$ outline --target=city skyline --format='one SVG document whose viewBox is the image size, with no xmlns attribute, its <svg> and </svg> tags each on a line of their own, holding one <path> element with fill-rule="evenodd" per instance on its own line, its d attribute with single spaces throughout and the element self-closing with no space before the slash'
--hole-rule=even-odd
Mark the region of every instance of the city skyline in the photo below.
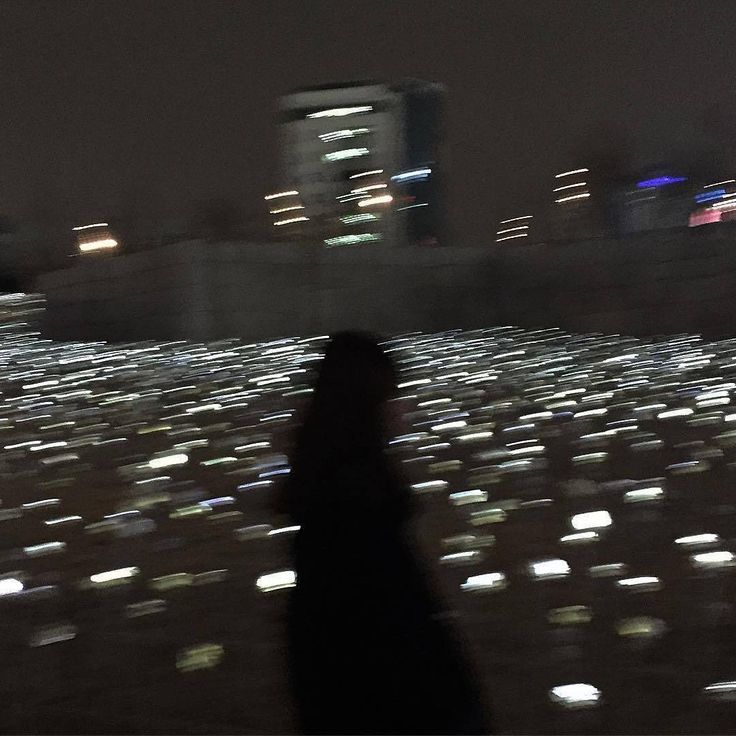
<svg viewBox="0 0 736 736">
<path fill-rule="evenodd" d="M 736 8 L 725 4 L 709 6 L 707 15 L 695 5 L 612 3 L 473 3 L 428 8 L 412 1 L 394 7 L 315 3 L 307 9 L 288 1 L 253 10 L 243 3 L 202 4 L 182 1 L 170 3 L 4 3 L 0 35 L 7 72 L 0 83 L 7 114 L 0 127 L 4 165 L 0 183 L 0 213 L 20 220 L 54 206 L 75 224 L 123 210 L 154 210 L 162 216 L 177 215 L 197 201 L 219 196 L 237 203 L 247 219 L 261 216 L 263 194 L 278 186 L 277 97 L 301 86 L 354 79 L 416 77 L 438 81 L 447 88 L 447 189 L 450 221 L 456 237 L 468 243 L 492 239 L 499 220 L 538 209 L 548 200 L 548 177 L 554 170 L 590 165 L 585 156 L 618 148 L 633 166 L 673 160 L 714 158 L 727 176 L 736 162 L 728 131 L 736 117 L 736 104 L 729 88 L 736 66 L 725 37 L 736 18 Z"/>
</svg>

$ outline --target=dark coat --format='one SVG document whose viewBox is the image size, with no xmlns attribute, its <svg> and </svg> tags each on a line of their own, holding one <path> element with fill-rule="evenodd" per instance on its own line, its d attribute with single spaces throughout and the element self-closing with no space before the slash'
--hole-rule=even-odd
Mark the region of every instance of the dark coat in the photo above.
<svg viewBox="0 0 736 736">
<path fill-rule="evenodd" d="M 438 608 L 413 555 L 406 531 L 411 506 L 408 488 L 397 480 L 384 456 L 339 459 L 298 494 L 304 501 L 294 551 L 298 586 L 292 591 L 289 614 L 290 674 L 304 733 L 387 734 L 487 733 L 475 686 L 451 635 L 437 619 Z"/>
</svg>

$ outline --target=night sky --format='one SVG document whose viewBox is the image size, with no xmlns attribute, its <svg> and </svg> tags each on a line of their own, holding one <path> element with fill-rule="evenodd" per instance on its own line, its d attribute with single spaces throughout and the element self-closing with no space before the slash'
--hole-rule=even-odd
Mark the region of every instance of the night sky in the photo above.
<svg viewBox="0 0 736 736">
<path fill-rule="evenodd" d="M 0 213 L 21 219 L 52 209 L 70 221 L 106 217 L 132 207 L 169 216 L 186 213 L 197 200 L 220 196 L 237 202 L 249 219 L 263 213 L 263 195 L 277 186 L 276 97 L 296 87 L 333 81 L 411 76 L 444 82 L 448 91 L 447 154 L 450 215 L 461 240 L 483 242 L 499 218 L 532 212 L 549 196 L 551 175 L 560 168 L 586 166 L 588 154 L 616 148 L 631 166 L 666 161 L 713 160 L 715 174 L 735 175 L 736 96 L 736 1 L 656 1 L 513 2 L 456 0 L 334 1 L 104 0 L 0 1 Z"/>
</svg>

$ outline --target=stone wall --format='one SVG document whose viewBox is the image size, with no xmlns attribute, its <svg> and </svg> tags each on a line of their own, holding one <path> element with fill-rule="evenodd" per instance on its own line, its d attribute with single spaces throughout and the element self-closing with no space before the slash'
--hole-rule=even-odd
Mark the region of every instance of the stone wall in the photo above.
<svg viewBox="0 0 736 736">
<path fill-rule="evenodd" d="M 715 335 L 733 333 L 731 314 L 736 301 L 736 232 L 732 225 L 652 233 L 617 240 L 519 245 L 505 247 L 416 249 L 379 246 L 328 250 L 304 244 L 182 242 L 147 252 L 90 261 L 40 277 L 36 287 L 49 301 L 44 333 L 56 339 L 104 339 L 114 341 L 149 339 L 209 340 L 237 336 L 249 339 L 332 332 L 343 328 L 361 328 L 383 333 L 480 327 L 486 325 L 560 326 L 571 330 L 613 332 L 641 335 L 692 331 Z"/>
</svg>

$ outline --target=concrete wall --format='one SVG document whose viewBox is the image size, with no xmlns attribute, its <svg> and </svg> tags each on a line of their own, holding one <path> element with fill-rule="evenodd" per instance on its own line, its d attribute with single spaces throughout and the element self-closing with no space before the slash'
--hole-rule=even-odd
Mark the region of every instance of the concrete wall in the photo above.
<svg viewBox="0 0 736 736">
<path fill-rule="evenodd" d="M 369 246 L 329 250 L 305 244 L 207 243 L 196 241 L 175 244 L 147 252 L 85 262 L 41 277 L 36 287 L 49 300 L 44 332 L 55 339 L 105 339 L 113 341 L 148 339 L 181 339 L 206 340 L 237 336 L 254 339 L 300 334 L 320 334 L 346 328 L 362 328 L 384 333 L 504 324 L 562 327 L 577 331 L 619 332 L 638 335 L 692 331 L 713 335 L 733 333 L 731 314 L 736 303 L 736 230 L 726 225 L 703 229 L 652 233 L 620 240 L 520 245 L 504 247 L 419 249 Z"/>
</svg>

